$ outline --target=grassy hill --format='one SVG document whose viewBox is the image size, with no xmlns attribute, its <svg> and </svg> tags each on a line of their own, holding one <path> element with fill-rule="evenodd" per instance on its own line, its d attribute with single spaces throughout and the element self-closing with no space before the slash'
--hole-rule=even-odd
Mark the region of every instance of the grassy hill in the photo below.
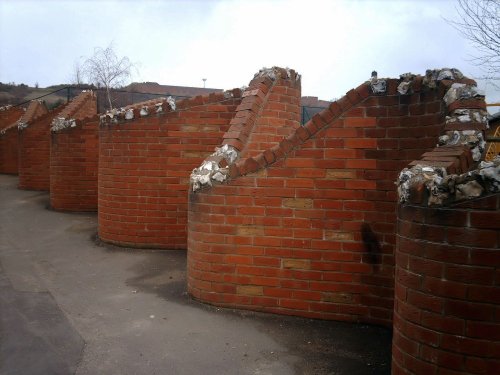
<svg viewBox="0 0 500 375">
<path fill-rule="evenodd" d="M 52 108 L 66 101 L 68 93 L 65 88 L 69 85 L 64 84 L 42 88 L 31 87 L 24 84 L 6 84 L 0 82 L 0 106 L 9 104 L 16 105 L 39 98 L 45 101 L 48 107 Z M 76 95 L 70 90 L 70 97 Z"/>
</svg>

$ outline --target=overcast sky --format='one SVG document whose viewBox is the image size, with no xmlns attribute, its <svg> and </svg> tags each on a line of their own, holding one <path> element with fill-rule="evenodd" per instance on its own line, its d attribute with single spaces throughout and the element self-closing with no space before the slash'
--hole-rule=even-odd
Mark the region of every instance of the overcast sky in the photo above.
<svg viewBox="0 0 500 375">
<path fill-rule="evenodd" d="M 34 85 L 37 81 L 41 87 L 70 82 L 74 63 L 92 55 L 94 47 L 106 47 L 113 41 L 117 55 L 127 56 L 138 65 L 138 72 L 133 76 L 133 81 L 153 81 L 162 84 L 203 87 L 202 78 L 207 78 L 206 87 L 228 89 L 246 85 L 260 68 L 277 66 L 293 68 L 302 75 L 302 94 L 328 100 L 341 96 L 369 78 L 372 70 L 377 70 L 380 77 L 396 77 L 405 72 L 424 74 L 427 68 L 456 67 L 469 77 L 482 77 L 485 73 L 469 61 L 474 49 L 443 18 L 456 18 L 455 1 L 451 0 L 357 0 L 303 0 L 299 1 L 259 0 L 152 1 L 43 0 L 31 1 L 0 0 L 0 81 Z M 500 99 L 500 93 L 485 81 L 479 81 L 479 87 L 486 90 L 488 102 Z"/>
</svg>

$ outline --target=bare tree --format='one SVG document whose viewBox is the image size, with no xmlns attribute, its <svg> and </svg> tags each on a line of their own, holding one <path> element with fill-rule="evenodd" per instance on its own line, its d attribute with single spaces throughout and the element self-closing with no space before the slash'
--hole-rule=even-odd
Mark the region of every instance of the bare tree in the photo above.
<svg viewBox="0 0 500 375">
<path fill-rule="evenodd" d="M 494 75 L 500 73 L 500 0 L 457 0 L 457 10 L 460 20 L 448 20 L 446 21 L 454 27 L 467 39 L 476 47 L 479 53 L 473 57 L 473 61 L 483 66 L 490 75 Z"/>
<path fill-rule="evenodd" d="M 71 83 L 76 85 L 79 86 L 83 84 L 83 69 L 79 61 L 77 60 L 76 59 L 73 65 L 73 69 L 71 79 Z"/>
<path fill-rule="evenodd" d="M 124 82 L 132 76 L 132 70 L 135 66 L 129 59 L 128 57 L 123 57 L 119 58 L 116 54 L 112 43 L 105 49 L 99 47 L 95 48 L 94 55 L 86 60 L 83 65 L 83 73 L 88 77 L 89 81 L 97 85 L 98 87 L 103 86 L 105 89 L 110 109 L 114 108 L 113 107 L 111 99 L 111 88 L 117 87 L 124 84 Z"/>
</svg>

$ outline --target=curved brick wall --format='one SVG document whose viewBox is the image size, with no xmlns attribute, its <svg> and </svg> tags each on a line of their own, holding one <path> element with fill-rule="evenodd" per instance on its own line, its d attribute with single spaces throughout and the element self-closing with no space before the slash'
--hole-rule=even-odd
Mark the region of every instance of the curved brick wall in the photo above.
<svg viewBox="0 0 500 375">
<path fill-rule="evenodd" d="M 50 187 L 50 128 L 52 120 L 56 116 L 63 110 L 65 106 L 61 106 L 49 112 L 41 115 L 26 122 L 27 127 L 19 131 L 19 164 L 18 168 L 19 178 L 19 183 L 18 188 L 23 189 L 49 191 Z"/>
<path fill-rule="evenodd" d="M 18 174 L 18 161 L 19 157 L 18 153 L 19 143 L 19 136 L 17 126 L 13 126 L 15 127 L 10 127 L 0 134 L 0 173 L 11 174 Z"/>
<path fill-rule="evenodd" d="M 99 143 L 98 139 L 99 119 L 95 118 L 77 121 L 74 128 L 67 128 L 51 133 L 50 166 L 50 204 L 52 209 L 63 211 L 97 211 L 97 192 Z"/>
<path fill-rule="evenodd" d="M 137 107 L 133 120 L 122 120 L 117 123 L 101 124 L 99 139 L 98 229 L 99 236 L 103 241 L 129 247 L 143 247 L 167 249 L 186 249 L 187 195 L 190 171 L 195 167 L 221 143 L 223 134 L 227 131 L 236 107 L 241 101 L 239 97 L 225 98 L 223 92 L 184 100 L 177 103 L 177 110 L 141 117 Z M 234 90 L 234 96 L 240 96 L 239 90 Z M 164 103 L 164 112 L 168 109 Z"/>
<path fill-rule="evenodd" d="M 84 91 L 70 103 L 66 107 L 52 123 L 50 150 L 50 204 L 53 209 L 63 211 L 97 211 L 97 186 L 98 164 L 98 139 L 99 119 L 96 115 L 97 109 L 96 96 L 90 91 Z"/>
<path fill-rule="evenodd" d="M 500 236 L 500 194 L 449 207 L 438 208 L 403 205 L 398 209 L 398 243 L 396 251 L 396 282 L 393 349 L 393 374 L 500 374 L 500 258 L 499 254 Z"/>
<path fill-rule="evenodd" d="M 10 107 L 0 107 L 0 173 L 11 174 L 18 174 L 18 160 L 19 156 L 18 154 L 19 140 L 16 121 L 20 120 L 25 113 L 22 107 Z"/>
<path fill-rule="evenodd" d="M 1 130 L 8 127 L 12 124 L 16 122 L 23 116 L 25 112 L 24 113 L 23 107 L 17 106 L 16 107 L 12 106 L 3 106 L 5 107 L 0 107 L 0 130 Z"/>
<path fill-rule="evenodd" d="M 452 82 L 440 82 L 437 89 L 423 88 L 421 76 L 414 84 L 414 94 L 397 94 L 398 80 L 388 80 L 386 94 L 373 94 L 368 83 L 360 85 L 273 147 L 243 158 L 231 167 L 231 180 L 190 194 L 188 226 L 188 291 L 197 299 L 217 305 L 318 318 L 369 322 L 391 326 L 393 306 L 396 192 L 394 181 L 402 168 L 427 150 L 431 150 L 443 129 L 446 110 L 442 97 Z M 283 114 L 277 113 L 278 118 L 287 116 L 287 107 L 281 107 Z M 241 150 L 242 145 L 229 143 Z"/>
</svg>

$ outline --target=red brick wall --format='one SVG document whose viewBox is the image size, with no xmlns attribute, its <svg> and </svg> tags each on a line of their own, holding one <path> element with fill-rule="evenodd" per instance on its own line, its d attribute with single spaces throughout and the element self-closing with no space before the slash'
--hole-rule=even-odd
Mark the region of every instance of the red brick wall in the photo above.
<svg viewBox="0 0 500 375">
<path fill-rule="evenodd" d="M 242 158 L 249 157 L 259 154 L 262 150 L 272 146 L 290 134 L 300 126 L 300 76 L 292 70 L 288 71 L 281 68 L 272 68 L 274 80 L 265 75 L 261 75 L 262 71 L 255 76 L 243 94 L 243 99 L 230 123 L 230 129 L 223 136 L 223 143 L 233 147 L 239 151 Z"/>
<path fill-rule="evenodd" d="M 13 127 L 8 129 L 4 133 L 0 133 L 0 173 L 11 174 L 18 174 L 18 162 L 19 154 L 18 156 L 19 138 L 17 126 Z"/>
<path fill-rule="evenodd" d="M 48 113 L 29 121 L 27 128 L 19 131 L 19 164 L 18 168 L 19 176 L 19 183 L 18 188 L 23 189 L 49 191 L 50 187 L 50 127 L 53 119 L 65 108 L 62 106 Z"/>
<path fill-rule="evenodd" d="M 99 119 L 95 117 L 75 122 L 77 127 L 67 128 L 51 134 L 50 167 L 50 204 L 53 209 L 64 211 L 97 211 L 97 192 L 99 145 L 98 135 L 99 125 Z"/>
<path fill-rule="evenodd" d="M 64 211 L 97 211 L 98 144 L 99 119 L 96 115 L 97 111 L 97 101 L 92 92 L 87 91 L 82 93 L 70 103 L 58 117 L 66 119 L 75 119 L 75 127 L 69 127 L 59 130 L 53 130 L 51 134 L 50 161 L 50 204 L 53 209 Z"/>
<path fill-rule="evenodd" d="M 498 253 L 500 242 L 500 193 L 495 195 L 456 205 L 451 208 L 433 208 L 408 205 L 399 206 L 396 257 L 396 281 L 392 372 L 398 374 L 500 374 L 500 258 Z"/>
<path fill-rule="evenodd" d="M 255 123 L 250 134 L 247 142 L 241 153 L 242 158 L 255 156 L 259 154 L 263 151 L 275 145 L 285 137 L 290 135 L 296 129 L 300 126 L 300 99 L 301 91 L 300 80 L 294 80 L 288 79 L 285 75 L 285 78 L 280 78 L 269 87 L 270 91 L 262 90 L 262 84 L 255 82 L 255 84 L 251 83 L 247 91 L 248 92 L 254 89 L 261 91 L 261 96 L 254 95 L 244 98 L 242 104 L 239 108 L 239 112 L 245 111 L 245 103 L 256 106 L 256 116 Z M 265 96 L 265 93 L 269 92 L 269 95 Z"/>
<path fill-rule="evenodd" d="M 38 100 L 32 100 L 29 104 L 20 120 L 18 121 L 25 123 L 29 123 L 35 119 L 39 117 L 48 113 L 49 112 L 46 106 L 44 101 Z"/>
<path fill-rule="evenodd" d="M 194 168 L 221 143 L 222 136 L 228 129 L 236 107 L 241 101 L 239 97 L 226 99 L 223 92 L 184 100 L 177 103 L 177 110 L 159 114 L 154 114 L 141 118 L 137 109 L 134 119 L 115 124 L 111 123 L 100 127 L 99 176 L 98 196 L 99 237 L 106 242 L 133 247 L 146 247 L 168 249 L 186 249 L 187 191 L 189 184 L 189 175 Z M 234 90 L 235 95 L 240 95 L 238 90 Z"/>
<path fill-rule="evenodd" d="M 97 114 L 97 99 L 95 95 L 92 91 L 82 91 L 79 95 L 70 102 L 61 113 L 60 116 L 66 119 L 81 119 L 92 116 Z"/>
<path fill-rule="evenodd" d="M 48 111 L 45 105 L 42 101 L 35 100 L 30 102 L 26 110 L 20 107 L 12 107 L 4 111 L 0 111 L 0 141 L 0 173 L 18 174 L 19 154 L 19 137 L 17 125 L 18 120 L 24 123 L 29 123 L 34 119 L 47 113 Z"/>
<path fill-rule="evenodd" d="M 415 86 L 416 94 L 402 96 L 396 93 L 397 80 L 389 80 L 387 95 L 370 95 L 369 86 L 364 84 L 353 90 L 277 145 L 251 158 L 244 158 L 231 168 L 231 179 L 228 183 L 190 194 L 188 250 L 188 290 L 195 298 L 217 305 L 328 319 L 370 322 L 391 325 L 393 302 L 396 192 L 394 182 L 400 170 L 412 160 L 433 147 L 444 126 L 444 104 L 441 99 L 445 89 L 421 91 Z"/>
<path fill-rule="evenodd" d="M 24 113 L 24 111 L 22 107 L 10 107 L 10 108 L 3 110 L 0 111 L 0 130 L 5 128 L 12 124 L 21 118 Z"/>
</svg>

